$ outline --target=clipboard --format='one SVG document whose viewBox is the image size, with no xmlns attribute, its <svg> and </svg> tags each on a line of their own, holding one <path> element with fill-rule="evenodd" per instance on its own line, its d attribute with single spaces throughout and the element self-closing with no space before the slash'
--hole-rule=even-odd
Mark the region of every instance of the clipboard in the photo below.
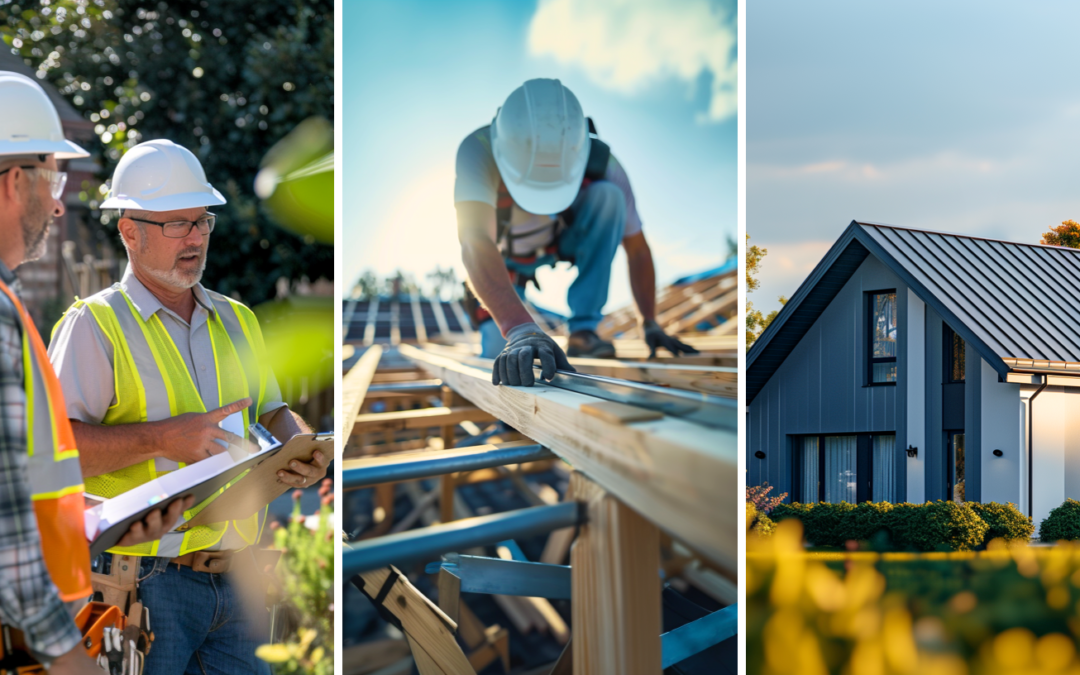
<svg viewBox="0 0 1080 675">
<path fill-rule="evenodd" d="M 278 481 L 277 474 L 278 470 L 288 470 L 290 461 L 311 462 L 315 450 L 321 450 L 324 456 L 330 458 L 334 456 L 334 434 L 299 434 L 293 437 L 272 454 L 267 456 L 250 468 L 250 472 L 244 476 L 232 487 L 226 490 L 190 520 L 176 527 L 175 531 L 182 532 L 197 526 L 223 522 L 229 520 L 242 520 L 260 511 L 272 501 L 294 487 Z"/>
<path fill-rule="evenodd" d="M 145 507 L 102 531 L 90 542 L 90 552 L 92 557 L 102 554 L 120 541 L 134 523 L 142 520 L 154 510 L 165 511 L 175 500 L 192 495 L 197 505 L 218 493 L 242 473 L 252 470 L 233 487 L 245 486 L 243 490 L 226 490 L 192 519 L 176 527 L 174 531 L 182 532 L 197 525 L 247 518 L 291 487 L 277 482 L 276 470 L 287 467 L 290 460 L 310 461 L 315 449 L 321 449 L 326 456 L 333 457 L 333 434 L 300 434 L 283 444 L 272 446 L 224 469 L 193 485 L 182 485 L 170 494 L 161 496 Z M 174 482 L 182 477 L 182 469 L 155 479 L 165 483 Z M 258 490 L 256 499 L 236 499 L 249 493 L 253 487 Z M 247 515 L 237 515 L 227 510 L 230 506 Z M 266 498 L 249 509 L 244 507 Z M 255 484 L 246 483 L 250 478 L 255 478 Z M 222 502 L 228 494 L 231 498 Z"/>
</svg>

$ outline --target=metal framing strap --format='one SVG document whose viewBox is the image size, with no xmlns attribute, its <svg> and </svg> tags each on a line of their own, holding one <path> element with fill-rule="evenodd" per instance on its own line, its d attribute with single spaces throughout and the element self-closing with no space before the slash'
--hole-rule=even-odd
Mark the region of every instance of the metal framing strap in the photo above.
<svg viewBox="0 0 1080 675">
<path fill-rule="evenodd" d="M 661 635 L 662 659 L 662 667 L 665 669 L 724 641 L 737 634 L 737 605 L 731 605 L 722 609 Z"/>
<path fill-rule="evenodd" d="M 370 458 L 344 461 L 342 467 L 342 489 L 348 491 L 385 483 L 420 479 L 460 472 L 558 458 L 555 454 L 538 444 L 526 441 L 492 445 L 480 445 L 472 447 L 414 453 L 401 457 Z"/>
<path fill-rule="evenodd" d="M 571 568 L 567 566 L 496 558 L 463 555 L 452 553 L 444 556 L 444 561 L 429 563 L 424 570 L 432 575 L 444 568 L 460 578 L 460 591 L 486 594 L 565 599 L 571 599 Z"/>
<path fill-rule="evenodd" d="M 577 502 L 564 502 L 559 504 L 534 507 L 458 521 L 384 536 L 355 543 L 346 543 L 343 547 L 342 562 L 343 578 L 349 578 L 362 572 L 385 567 L 392 564 L 399 566 L 438 557 L 443 554 L 473 547 L 493 544 L 511 538 L 532 536 L 579 525 L 584 512 Z"/>
</svg>

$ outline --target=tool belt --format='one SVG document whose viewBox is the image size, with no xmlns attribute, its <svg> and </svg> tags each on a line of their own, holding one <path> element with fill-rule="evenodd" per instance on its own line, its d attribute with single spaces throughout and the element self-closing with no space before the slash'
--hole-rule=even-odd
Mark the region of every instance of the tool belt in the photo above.
<svg viewBox="0 0 1080 675">
<path fill-rule="evenodd" d="M 129 673 L 141 674 L 144 661 L 154 639 L 150 624 L 149 610 L 138 601 L 137 588 L 141 558 L 134 556 L 113 554 L 108 571 L 103 573 L 92 572 L 91 581 L 95 598 L 101 601 L 91 603 L 83 610 L 97 605 L 102 616 L 119 616 L 112 629 L 104 630 L 92 640 L 84 633 L 84 646 L 91 657 L 110 674 Z M 82 628 L 77 617 L 76 622 Z"/>
<path fill-rule="evenodd" d="M 170 564 L 190 567 L 193 571 L 218 574 L 222 574 L 230 570 L 234 551 L 196 551 L 179 557 L 170 559 Z"/>
<path fill-rule="evenodd" d="M 106 671 L 114 675 L 128 674 L 141 675 L 152 635 L 142 628 L 148 617 L 146 610 L 138 603 L 133 609 L 139 617 L 139 623 L 131 623 L 118 607 L 101 602 L 90 602 L 83 606 L 76 616 L 74 621 L 83 638 L 82 645 L 88 656 Z M 2 636 L 2 651 L 0 655 L 0 672 L 22 675 L 44 675 L 48 672 L 32 655 L 20 630 L 0 625 Z"/>
</svg>

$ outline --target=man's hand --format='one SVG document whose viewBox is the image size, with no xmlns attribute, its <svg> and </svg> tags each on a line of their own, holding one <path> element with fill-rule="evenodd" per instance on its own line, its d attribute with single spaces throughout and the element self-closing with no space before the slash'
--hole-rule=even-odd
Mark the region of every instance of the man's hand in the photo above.
<svg viewBox="0 0 1080 675">
<path fill-rule="evenodd" d="M 81 642 L 72 649 L 53 660 L 48 669 L 49 675 L 103 675 L 103 670 L 88 656 Z"/>
<path fill-rule="evenodd" d="M 120 547 L 129 547 L 160 539 L 175 526 L 177 521 L 183 512 L 194 506 L 194 496 L 189 495 L 181 499 L 177 499 L 172 502 L 164 513 L 160 510 L 156 509 L 150 512 L 144 519 L 133 524 L 121 540 L 116 545 Z"/>
<path fill-rule="evenodd" d="M 241 411 L 252 404 L 251 398 L 246 398 L 206 413 L 185 413 L 169 419 L 153 423 L 156 427 L 160 455 L 179 463 L 190 464 L 222 452 L 227 449 L 215 441 L 219 440 L 245 448 L 249 445 L 246 439 L 220 428 L 218 424 L 230 415 Z"/>
<path fill-rule="evenodd" d="M 656 322 L 651 321 L 645 321 L 643 327 L 645 336 L 645 340 L 650 350 L 649 360 L 655 358 L 656 354 L 657 348 L 662 347 L 668 350 L 674 356 L 678 356 L 682 354 L 695 354 L 700 353 L 696 349 L 686 344 L 671 336 L 668 336 Z"/>
<path fill-rule="evenodd" d="M 329 460 L 321 451 L 317 450 L 312 454 L 312 462 L 306 463 L 295 460 L 290 461 L 290 471 L 278 471 L 278 477 L 279 481 L 288 485 L 301 488 L 313 485 L 326 476 Z"/>
<path fill-rule="evenodd" d="M 541 379 L 549 381 L 554 378 L 557 369 L 572 372 L 576 372 L 569 362 L 565 354 L 552 338 L 542 331 L 537 324 L 531 322 L 512 327 L 507 334 L 507 345 L 495 360 L 492 373 L 492 384 L 497 386 L 501 383 L 513 386 L 533 386 L 535 382 L 533 367 L 534 360 L 539 359 L 541 363 Z"/>
</svg>

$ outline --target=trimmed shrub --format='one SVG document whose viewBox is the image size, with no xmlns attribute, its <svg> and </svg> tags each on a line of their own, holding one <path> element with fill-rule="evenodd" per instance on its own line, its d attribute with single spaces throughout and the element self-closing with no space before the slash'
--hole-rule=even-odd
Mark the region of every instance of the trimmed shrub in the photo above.
<svg viewBox="0 0 1080 675">
<path fill-rule="evenodd" d="M 814 545 L 828 547 L 845 547 L 849 541 L 873 542 L 875 547 L 919 551 L 952 550 L 957 551 L 971 550 L 983 544 L 990 528 L 969 505 L 945 501 L 939 501 L 923 504 L 892 504 L 884 502 L 866 502 L 856 505 L 847 503 L 785 504 L 777 506 L 772 515 L 776 522 L 790 517 L 799 519 L 803 525 L 805 538 Z"/>
<path fill-rule="evenodd" d="M 968 504 L 989 527 L 985 540 L 988 543 L 994 539 L 999 538 L 1009 542 L 1019 541 L 1026 542 L 1033 536 L 1035 528 L 1031 518 L 1021 513 L 1013 503 L 1002 504 L 993 502 L 985 503 L 972 502 Z"/>
<path fill-rule="evenodd" d="M 1041 541 L 1076 540 L 1080 539 L 1080 502 L 1068 498 L 1064 503 L 1052 510 L 1046 519 L 1040 524 L 1039 537 Z"/>
<path fill-rule="evenodd" d="M 752 502 L 746 502 L 746 526 L 748 531 L 756 533 L 762 536 L 767 536 L 772 534 L 776 525 L 767 515 L 758 511 Z"/>
</svg>

